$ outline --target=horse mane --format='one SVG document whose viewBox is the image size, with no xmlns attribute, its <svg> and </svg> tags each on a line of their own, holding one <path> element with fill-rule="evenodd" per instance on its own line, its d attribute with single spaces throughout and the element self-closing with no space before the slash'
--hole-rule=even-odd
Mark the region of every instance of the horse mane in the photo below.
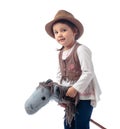
<svg viewBox="0 0 120 129">
<path fill-rule="evenodd" d="M 71 126 L 71 123 L 75 116 L 77 105 L 77 104 L 79 100 L 79 96 L 78 92 L 77 95 L 73 98 L 66 96 L 66 93 L 69 87 L 61 86 L 60 84 L 59 88 L 60 92 L 59 97 L 60 103 L 64 103 L 65 107 L 65 111 L 64 109 L 65 112 L 65 116 L 64 117 L 66 121 L 66 124 L 70 124 L 68 125 Z"/>
</svg>

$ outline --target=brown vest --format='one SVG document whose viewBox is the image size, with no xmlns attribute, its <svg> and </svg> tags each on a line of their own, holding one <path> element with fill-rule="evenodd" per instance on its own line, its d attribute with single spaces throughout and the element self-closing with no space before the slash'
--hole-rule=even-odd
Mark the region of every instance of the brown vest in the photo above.
<svg viewBox="0 0 120 129">
<path fill-rule="evenodd" d="M 62 75 L 60 83 L 62 83 L 62 79 L 63 80 L 67 81 L 66 80 L 73 82 L 73 83 L 77 81 L 79 78 L 81 74 L 82 73 L 80 64 L 77 54 L 77 48 L 81 45 L 78 43 L 76 43 L 72 51 L 68 57 L 64 60 L 63 61 L 62 56 L 63 50 L 60 51 L 59 56 L 59 60 L 61 75 Z"/>
</svg>

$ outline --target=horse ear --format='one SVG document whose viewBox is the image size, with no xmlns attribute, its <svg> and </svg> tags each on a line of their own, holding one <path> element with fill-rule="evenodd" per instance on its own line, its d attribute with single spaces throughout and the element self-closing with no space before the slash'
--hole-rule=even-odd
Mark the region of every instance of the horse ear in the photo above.
<svg viewBox="0 0 120 129">
<path fill-rule="evenodd" d="M 44 83 L 48 84 L 54 81 L 50 79 L 49 79 Z"/>
</svg>

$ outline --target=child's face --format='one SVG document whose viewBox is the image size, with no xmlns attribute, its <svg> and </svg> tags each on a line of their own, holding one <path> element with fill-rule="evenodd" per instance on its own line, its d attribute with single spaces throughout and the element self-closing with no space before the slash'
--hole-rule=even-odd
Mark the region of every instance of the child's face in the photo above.
<svg viewBox="0 0 120 129">
<path fill-rule="evenodd" d="M 57 42 L 63 46 L 64 46 L 65 49 L 69 49 L 70 48 L 74 45 L 75 41 L 76 32 L 71 29 L 67 24 L 61 23 L 57 23 L 53 25 L 53 30 L 54 36 Z"/>
</svg>

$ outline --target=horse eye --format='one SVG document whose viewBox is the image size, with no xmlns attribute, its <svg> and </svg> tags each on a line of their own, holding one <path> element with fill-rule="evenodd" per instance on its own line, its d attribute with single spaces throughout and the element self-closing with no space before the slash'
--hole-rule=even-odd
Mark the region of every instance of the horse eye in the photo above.
<svg viewBox="0 0 120 129">
<path fill-rule="evenodd" d="M 41 99 L 44 100 L 46 99 L 44 95 Z"/>
</svg>

